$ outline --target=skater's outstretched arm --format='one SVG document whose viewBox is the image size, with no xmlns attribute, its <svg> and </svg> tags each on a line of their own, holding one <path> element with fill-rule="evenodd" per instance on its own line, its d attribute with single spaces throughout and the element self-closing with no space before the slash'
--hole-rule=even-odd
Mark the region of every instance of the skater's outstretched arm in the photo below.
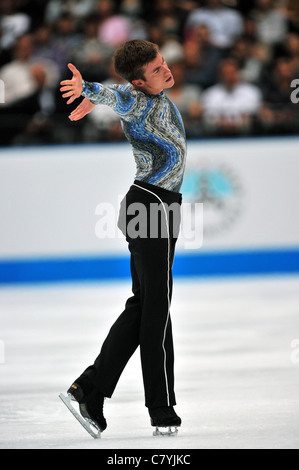
<svg viewBox="0 0 299 470">
<path fill-rule="evenodd" d="M 123 119 L 127 121 L 131 121 L 141 117 L 151 105 L 151 100 L 143 93 L 135 91 L 131 84 L 123 85 L 116 84 L 107 86 L 96 82 L 88 82 L 83 80 L 83 87 L 82 96 L 87 97 L 93 104 L 101 104 L 109 106 L 112 109 Z"/>
<path fill-rule="evenodd" d="M 141 117 L 147 111 L 151 105 L 151 100 L 144 94 L 133 90 L 132 86 L 118 85 L 105 86 L 100 83 L 94 82 L 87 82 L 83 80 L 81 74 L 73 64 L 69 63 L 68 68 L 72 71 L 73 75 L 72 80 L 65 80 L 60 82 L 61 86 L 60 90 L 63 98 L 69 98 L 66 104 L 70 104 L 82 95 L 86 98 L 80 104 L 68 117 L 73 121 L 81 119 L 93 109 L 94 105 L 101 104 L 110 106 L 123 120 L 131 121 Z"/>
<path fill-rule="evenodd" d="M 135 91 L 131 85 L 121 85 L 117 84 L 108 86 L 95 82 L 88 82 L 83 79 L 80 72 L 73 64 L 69 63 L 68 68 L 72 71 L 73 75 L 72 80 L 65 80 L 60 82 L 61 86 L 60 90 L 63 98 L 68 98 L 67 104 L 71 104 L 76 99 L 82 96 L 87 99 L 82 101 L 78 107 L 70 114 L 69 118 L 74 121 L 82 118 L 92 110 L 97 104 L 107 105 L 111 108 L 124 120 L 131 121 L 141 117 L 148 109 L 151 105 L 151 100 L 147 98 L 145 94 Z"/>
</svg>

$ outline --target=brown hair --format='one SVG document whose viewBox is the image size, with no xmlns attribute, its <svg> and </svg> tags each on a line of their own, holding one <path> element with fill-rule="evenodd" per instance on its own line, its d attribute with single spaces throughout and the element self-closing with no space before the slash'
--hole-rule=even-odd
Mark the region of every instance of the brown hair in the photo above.
<svg viewBox="0 0 299 470">
<path fill-rule="evenodd" d="M 113 58 L 114 65 L 116 73 L 129 82 L 140 79 L 145 80 L 143 68 L 144 66 L 156 58 L 158 51 L 158 46 L 155 44 L 145 40 L 136 39 L 128 41 L 121 45 L 115 52 Z"/>
</svg>

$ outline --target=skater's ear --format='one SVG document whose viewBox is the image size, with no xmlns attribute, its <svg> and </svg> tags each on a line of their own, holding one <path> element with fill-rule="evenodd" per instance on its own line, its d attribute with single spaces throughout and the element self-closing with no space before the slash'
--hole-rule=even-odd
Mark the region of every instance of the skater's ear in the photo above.
<svg viewBox="0 0 299 470">
<path fill-rule="evenodd" d="M 140 87 L 144 86 L 145 82 L 145 81 L 141 79 L 136 79 L 138 80 L 133 80 L 132 83 L 135 87 Z"/>
</svg>

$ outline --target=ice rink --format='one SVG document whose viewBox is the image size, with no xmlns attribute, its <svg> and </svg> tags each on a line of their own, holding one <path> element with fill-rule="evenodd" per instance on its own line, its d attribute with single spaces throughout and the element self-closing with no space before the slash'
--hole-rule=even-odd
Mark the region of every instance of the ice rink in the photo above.
<svg viewBox="0 0 299 470">
<path fill-rule="evenodd" d="M 126 299 L 130 294 L 130 282 L 63 284 L 0 288 L 0 338 L 1 342 L 0 387 L 0 449 L 222 449 L 255 448 L 270 449 L 299 447 L 299 277 L 272 277 L 211 279 L 176 279 L 171 310 L 173 325 L 176 359 L 175 365 L 176 377 L 177 413 L 182 417 L 183 425 L 177 438 L 153 438 L 147 410 L 144 405 L 139 350 L 131 359 L 120 380 L 114 396 L 104 402 L 108 427 L 100 440 L 93 440 L 66 409 L 58 397 L 95 357 L 112 323 L 121 312 Z"/>
</svg>

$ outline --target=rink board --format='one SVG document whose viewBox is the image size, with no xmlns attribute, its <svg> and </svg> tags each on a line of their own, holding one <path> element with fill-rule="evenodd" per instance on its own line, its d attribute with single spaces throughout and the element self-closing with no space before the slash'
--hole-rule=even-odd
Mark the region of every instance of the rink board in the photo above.
<svg viewBox="0 0 299 470">
<path fill-rule="evenodd" d="M 104 279 L 121 279 L 129 277 L 129 262 L 126 242 L 116 227 L 120 202 L 134 178 L 135 166 L 129 144 L 113 144 L 35 147 L 2 149 L 0 156 L 0 205 L 1 221 L 0 242 L 0 283 L 46 282 L 50 281 Z M 277 138 L 255 139 L 226 139 L 194 141 L 188 143 L 188 156 L 184 182 L 182 189 L 184 203 L 192 208 L 203 201 L 203 221 L 202 243 L 191 245 L 185 233 L 180 233 L 174 269 L 175 276 L 198 276 L 291 273 L 299 272 L 299 226 L 297 205 L 299 198 L 299 162 L 298 158 L 299 138 Z M 97 227 L 107 207 L 110 211 L 110 231 L 106 237 L 98 236 Z"/>
</svg>

